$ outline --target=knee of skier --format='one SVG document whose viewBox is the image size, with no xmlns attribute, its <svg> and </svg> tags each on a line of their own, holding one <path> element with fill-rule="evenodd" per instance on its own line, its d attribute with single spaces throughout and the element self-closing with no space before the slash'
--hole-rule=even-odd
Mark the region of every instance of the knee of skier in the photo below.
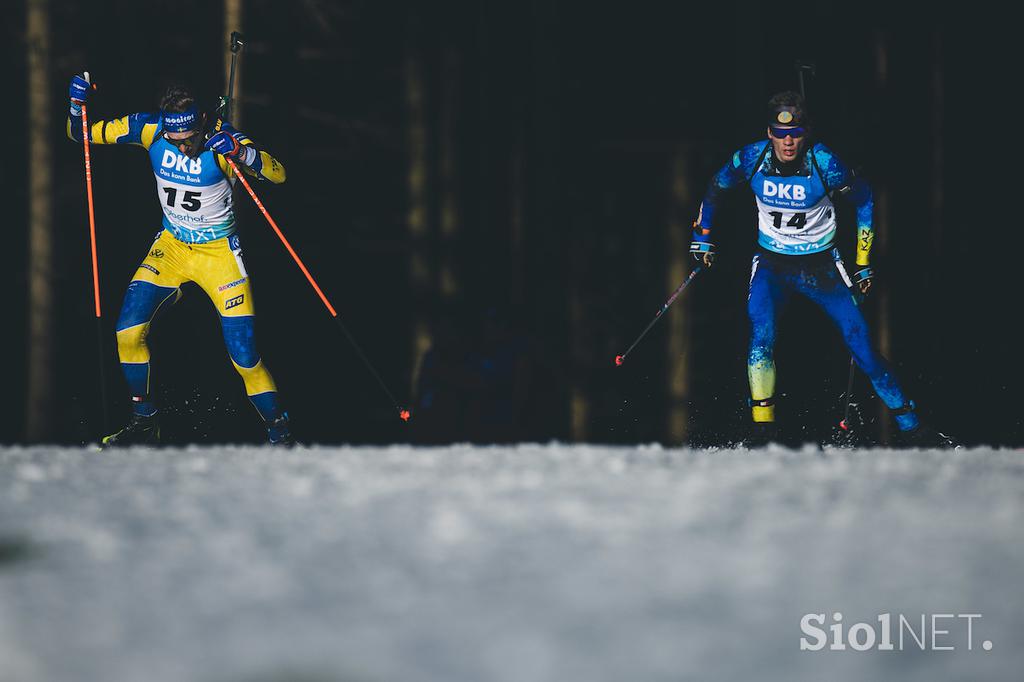
<svg viewBox="0 0 1024 682">
<path fill-rule="evenodd" d="M 771 344 L 756 343 L 752 341 L 748 357 L 748 367 L 766 367 L 773 365 L 773 354 Z"/>
<path fill-rule="evenodd" d="M 884 360 L 872 347 L 866 334 L 845 335 L 847 346 L 857 365 L 870 379 L 875 380 L 889 369 Z"/>
<path fill-rule="evenodd" d="M 750 352 L 751 358 L 757 353 L 766 355 L 770 357 L 775 339 L 775 330 L 773 322 L 770 318 L 766 318 L 755 316 L 751 316 L 751 329 Z"/>
<path fill-rule="evenodd" d="M 839 326 L 844 338 L 845 342 L 850 350 L 855 350 L 859 348 L 865 348 L 870 346 L 870 342 L 868 332 L 865 324 L 857 321 L 841 321 Z"/>
<path fill-rule="evenodd" d="M 241 377 L 245 386 L 246 393 L 249 397 L 266 393 L 275 393 L 277 390 L 275 382 L 269 372 L 260 360 L 257 360 L 255 366 L 251 367 L 242 367 L 237 363 L 233 363 L 236 370 Z"/>
<path fill-rule="evenodd" d="M 775 321 L 773 312 L 761 309 L 751 306 L 748 310 L 748 315 L 750 323 L 751 337 L 751 347 L 757 346 L 772 347 L 775 339 Z"/>
<path fill-rule="evenodd" d="M 222 327 L 225 343 L 229 354 L 233 362 L 241 374 L 243 370 L 254 369 L 260 361 L 255 342 L 254 329 L 254 318 L 250 315 L 244 316 L 230 317 L 222 316 Z"/>
</svg>

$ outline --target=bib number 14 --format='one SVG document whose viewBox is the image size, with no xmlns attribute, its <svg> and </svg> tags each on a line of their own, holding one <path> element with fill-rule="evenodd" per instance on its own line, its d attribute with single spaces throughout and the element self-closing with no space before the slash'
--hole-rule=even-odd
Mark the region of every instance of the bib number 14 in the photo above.
<svg viewBox="0 0 1024 682">
<path fill-rule="evenodd" d="M 195 191 L 185 191 L 179 204 L 181 208 L 193 212 L 198 210 L 201 206 L 201 192 Z M 164 187 L 163 191 L 167 193 L 167 206 L 174 208 L 175 202 L 178 192 L 177 188 L 169 187 Z"/>
<path fill-rule="evenodd" d="M 804 228 L 806 224 L 806 213 L 802 212 L 797 213 L 793 213 L 786 222 L 786 226 L 799 230 Z M 776 229 L 781 229 L 782 225 L 782 220 L 784 216 L 783 212 L 774 211 L 768 212 L 773 218 L 773 224 Z"/>
</svg>

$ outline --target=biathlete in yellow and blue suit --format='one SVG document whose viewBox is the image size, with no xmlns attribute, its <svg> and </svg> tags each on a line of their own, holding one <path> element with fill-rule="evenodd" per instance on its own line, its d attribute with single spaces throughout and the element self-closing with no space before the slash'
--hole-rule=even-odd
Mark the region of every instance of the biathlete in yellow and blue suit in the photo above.
<svg viewBox="0 0 1024 682">
<path fill-rule="evenodd" d="M 774 357 L 777 314 L 794 294 L 806 297 L 823 309 L 837 327 L 853 358 L 870 380 L 878 396 L 892 411 L 904 444 L 928 446 L 950 446 L 949 438 L 920 422 L 914 404 L 904 393 L 889 363 L 882 357 L 869 339 L 867 323 L 858 306 L 855 291 L 862 295 L 870 289 L 874 273 L 868 262 L 874 233 L 872 223 L 873 203 L 871 187 L 848 169 L 831 149 L 811 139 L 811 130 L 803 97 L 794 91 L 773 95 L 768 104 L 767 138 L 741 148 L 712 178 L 695 221 L 691 254 L 706 267 L 711 267 L 714 256 L 712 231 L 723 192 L 747 186 L 754 194 L 758 215 L 758 246 L 752 262 L 747 306 L 751 333 L 747 365 L 754 427 L 750 442 L 758 444 L 774 438 L 776 371 Z M 856 268 L 850 276 L 836 247 L 837 221 L 832 198 L 843 195 L 855 205 L 857 218 Z"/>
<path fill-rule="evenodd" d="M 288 445 L 291 441 L 287 415 L 281 407 L 275 382 L 257 352 L 254 331 L 254 304 L 249 275 L 244 266 L 233 207 L 234 172 L 225 159 L 231 159 L 246 174 L 278 184 L 285 182 L 285 168 L 267 152 L 256 148 L 250 139 L 221 118 L 209 118 L 197 109 L 194 96 L 187 88 L 174 86 L 166 91 L 158 112 L 133 114 L 91 123 L 89 132 L 91 144 L 125 144 L 143 147 L 148 153 L 163 214 L 162 228 L 129 284 L 116 327 L 118 354 L 133 402 L 133 415 L 125 428 L 102 439 L 103 446 L 160 443 L 160 430 L 150 384 L 150 353 L 145 339 L 156 314 L 182 297 L 181 284 L 193 281 L 210 297 L 220 316 L 224 339 L 233 365 L 243 379 L 247 395 L 267 425 L 269 442 Z M 81 143 L 82 127 L 81 108 L 91 87 L 85 77 L 75 75 L 70 83 L 70 112 L 66 130 L 71 139 Z"/>
</svg>

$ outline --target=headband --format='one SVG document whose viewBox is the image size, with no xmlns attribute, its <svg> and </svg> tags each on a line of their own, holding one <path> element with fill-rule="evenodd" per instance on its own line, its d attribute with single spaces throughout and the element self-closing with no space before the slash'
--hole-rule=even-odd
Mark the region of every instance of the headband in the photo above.
<svg viewBox="0 0 1024 682">
<path fill-rule="evenodd" d="M 199 116 L 197 109 L 193 106 L 183 112 L 174 112 L 174 113 L 163 111 L 162 115 L 163 129 L 168 132 L 187 132 L 193 130 L 196 126 Z"/>
</svg>

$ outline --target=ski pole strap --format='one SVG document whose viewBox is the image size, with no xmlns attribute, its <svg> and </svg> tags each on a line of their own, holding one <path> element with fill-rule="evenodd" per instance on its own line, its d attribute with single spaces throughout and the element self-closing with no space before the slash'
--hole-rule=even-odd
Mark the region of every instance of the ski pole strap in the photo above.
<svg viewBox="0 0 1024 682">
<path fill-rule="evenodd" d="M 695 241 L 690 243 L 690 254 L 697 254 L 714 253 L 714 244 L 705 241 L 703 242 Z"/>
</svg>

